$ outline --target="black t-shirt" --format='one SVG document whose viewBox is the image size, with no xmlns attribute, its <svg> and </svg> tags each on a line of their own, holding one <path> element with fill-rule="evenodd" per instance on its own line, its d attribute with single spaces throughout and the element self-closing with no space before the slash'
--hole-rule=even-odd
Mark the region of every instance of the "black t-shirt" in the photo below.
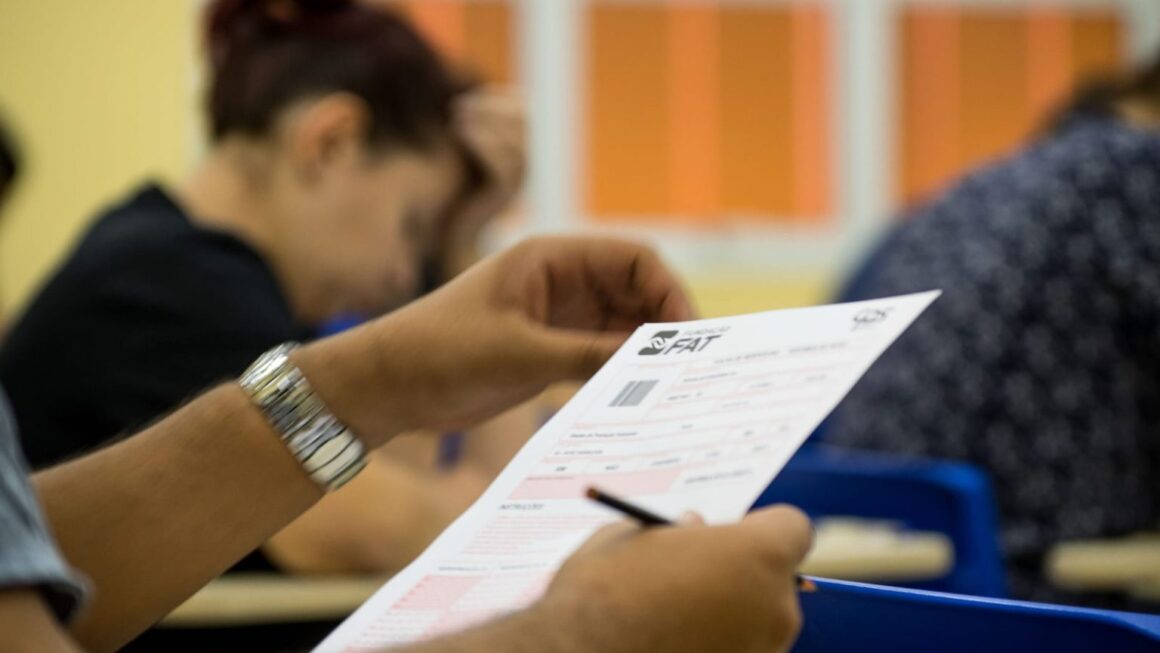
<svg viewBox="0 0 1160 653">
<path fill-rule="evenodd" d="M 100 217 L 15 325 L 0 351 L 0 382 L 8 390 L 30 464 L 38 468 L 94 448 L 116 436 L 135 432 L 210 386 L 238 375 L 262 352 L 278 343 L 306 338 L 310 332 L 295 323 L 286 300 L 269 268 L 254 250 L 232 235 L 199 227 L 160 188 L 150 185 Z"/>
</svg>

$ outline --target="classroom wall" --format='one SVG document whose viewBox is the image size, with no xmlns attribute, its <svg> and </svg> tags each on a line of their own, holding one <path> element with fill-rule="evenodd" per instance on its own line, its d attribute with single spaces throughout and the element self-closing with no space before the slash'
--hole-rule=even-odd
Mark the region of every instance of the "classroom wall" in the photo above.
<svg viewBox="0 0 1160 653">
<path fill-rule="evenodd" d="M 7 313 L 23 302 L 63 254 L 98 207 L 114 199 L 145 177 L 174 178 L 181 174 L 194 153 L 193 22 L 195 0 L 0 0 L 0 110 L 21 142 L 26 170 L 0 221 L 0 304 Z"/>
<path fill-rule="evenodd" d="M 1019 144 L 1046 106 L 1068 92 L 1085 74 L 1121 67 L 1130 52 L 1150 52 L 1160 39 L 1160 10 L 1154 0 L 495 0 L 371 0 L 401 9 L 451 58 L 472 66 L 484 79 L 520 86 L 529 102 L 533 158 L 526 202 L 492 242 L 505 244 L 530 232 L 600 230 L 653 242 L 685 273 L 697 303 L 710 315 L 822 301 L 908 198 L 923 195 L 977 162 Z M 0 307 L 9 312 L 21 305 L 65 252 L 94 212 L 145 178 L 177 179 L 200 151 L 196 32 L 201 0 L 0 0 L 0 105 L 27 149 L 27 172 L 0 223 Z"/>
<path fill-rule="evenodd" d="M 910 202 L 930 195 L 961 174 L 1026 142 L 1051 110 L 1089 78 L 1123 70 L 1133 52 L 1152 52 L 1160 19 L 1153 0 L 477 0 L 375 0 L 405 10 L 445 53 L 487 72 L 490 79 L 516 80 L 530 100 L 533 156 L 526 217 L 508 238 L 530 230 L 601 230 L 657 244 L 682 271 L 703 311 L 710 315 L 824 301 Z"/>
</svg>

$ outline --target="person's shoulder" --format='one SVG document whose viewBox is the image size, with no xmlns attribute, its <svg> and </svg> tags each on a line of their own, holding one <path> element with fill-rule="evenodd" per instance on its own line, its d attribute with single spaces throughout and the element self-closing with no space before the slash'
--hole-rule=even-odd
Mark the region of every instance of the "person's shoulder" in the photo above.
<svg viewBox="0 0 1160 653">
<path fill-rule="evenodd" d="M 1114 116 L 1083 116 L 1076 119 L 1045 139 L 1039 146 L 1031 150 L 1027 159 L 1037 164 L 1045 173 L 1060 177 L 1065 176 L 1082 186 L 1101 185 L 1118 186 L 1123 184 L 1125 173 L 1140 170 L 1156 171 L 1160 166 L 1160 132 L 1152 128 L 1134 125 Z"/>
<path fill-rule="evenodd" d="M 125 200 L 101 213 L 81 240 L 69 263 L 99 271 L 151 263 L 171 269 L 179 265 L 208 268 L 202 272 L 237 264 L 252 265 L 260 262 L 253 253 L 238 240 L 228 235 L 199 228 L 164 189 L 154 184 L 147 184 Z"/>
<path fill-rule="evenodd" d="M 209 281 L 216 277 L 232 277 L 240 270 L 266 272 L 265 264 L 254 250 L 232 235 L 203 228 L 195 224 L 171 196 L 160 186 L 148 183 L 124 201 L 100 214 L 78 244 L 67 264 L 81 272 L 102 274 L 114 271 L 126 272 L 138 276 L 154 267 L 165 278 L 175 274 Z"/>
<path fill-rule="evenodd" d="M 1081 114 L 1070 121 L 1053 134 L 1052 140 L 1061 149 L 1071 153 L 1090 154 L 1097 152 L 1103 152 L 1112 156 L 1141 156 L 1156 157 L 1160 156 L 1160 132 L 1154 127 L 1136 124 L 1120 117 L 1108 115 Z"/>
<path fill-rule="evenodd" d="M 1160 131 L 1133 125 L 1113 116 L 1095 115 L 1078 115 L 1053 132 L 1043 136 L 1001 164 L 976 176 L 970 183 L 989 192 L 995 200 L 1008 203 L 1022 201 L 1026 210 L 1067 219 L 1086 220 L 1096 205 L 1131 204 L 1139 201 L 1138 192 L 1147 191 L 1149 204 L 1156 200 L 1152 189 L 1160 185 Z"/>
<path fill-rule="evenodd" d="M 250 329 L 278 330 L 291 320 L 286 303 L 271 270 L 259 254 L 236 237 L 196 226 L 164 189 L 149 184 L 124 201 L 101 214 L 70 255 L 38 295 L 30 307 L 55 317 L 81 318 L 102 315 L 121 321 L 162 320 L 171 323 L 222 323 L 232 329 L 247 323 Z"/>
</svg>

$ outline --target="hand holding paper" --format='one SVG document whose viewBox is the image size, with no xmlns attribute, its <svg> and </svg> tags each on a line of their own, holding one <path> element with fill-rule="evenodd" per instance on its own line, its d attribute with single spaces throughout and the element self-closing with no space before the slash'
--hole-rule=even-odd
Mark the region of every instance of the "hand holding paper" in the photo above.
<svg viewBox="0 0 1160 653">
<path fill-rule="evenodd" d="M 616 518 L 610 511 L 586 501 L 584 491 L 590 484 L 606 489 L 660 514 L 676 515 L 694 509 L 711 524 L 736 522 L 814 428 L 826 416 L 878 356 L 939 294 L 931 292 L 873 301 L 641 327 L 575 397 L 536 434 L 474 506 L 452 525 L 422 556 L 390 582 L 318 648 L 322 651 L 360 651 L 429 638 L 523 608 L 544 594 L 559 566 L 592 532 Z M 658 576 L 690 574 L 676 558 L 657 553 L 651 567 Z M 532 313 L 551 325 L 552 309 Z M 793 546 L 792 528 L 787 543 L 766 542 L 771 546 Z M 784 580 L 792 588 L 792 572 Z"/>
<path fill-rule="evenodd" d="M 537 394 L 552 382 L 589 377 L 614 353 L 631 331 L 645 321 L 689 319 L 691 310 L 678 283 L 652 251 L 640 245 L 610 239 L 532 238 L 479 264 L 439 290 L 393 314 L 337 337 L 299 349 L 293 358 L 334 413 L 373 448 L 399 433 L 417 428 L 451 430 L 467 427 Z"/>
</svg>

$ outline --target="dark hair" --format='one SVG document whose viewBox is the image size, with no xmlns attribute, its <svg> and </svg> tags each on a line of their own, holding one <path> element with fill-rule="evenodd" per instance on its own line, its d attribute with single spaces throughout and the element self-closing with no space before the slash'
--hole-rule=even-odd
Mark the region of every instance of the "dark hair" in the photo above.
<svg viewBox="0 0 1160 653">
<path fill-rule="evenodd" d="M 1130 73 L 1119 75 L 1108 75 L 1090 80 L 1080 86 L 1078 91 L 1061 111 L 1057 111 L 1048 122 L 1048 132 L 1066 124 L 1077 114 L 1111 116 L 1116 114 L 1117 104 L 1128 99 L 1143 100 L 1160 107 L 1160 55 L 1149 64 Z"/>
<path fill-rule="evenodd" d="M 261 136 L 268 133 L 280 111 L 299 100 L 332 92 L 350 92 L 365 101 L 370 111 L 369 143 L 376 145 L 391 143 L 426 150 L 450 130 L 453 99 L 469 88 L 467 82 L 456 77 L 426 42 L 405 21 L 383 9 L 364 6 L 352 0 L 215 0 L 207 10 L 206 43 L 212 69 L 208 99 L 211 135 L 215 141 L 233 133 Z"/>
<path fill-rule="evenodd" d="M 0 194 L 3 194 L 20 173 L 20 155 L 15 141 L 9 134 L 2 121 L 0 123 Z"/>
</svg>

